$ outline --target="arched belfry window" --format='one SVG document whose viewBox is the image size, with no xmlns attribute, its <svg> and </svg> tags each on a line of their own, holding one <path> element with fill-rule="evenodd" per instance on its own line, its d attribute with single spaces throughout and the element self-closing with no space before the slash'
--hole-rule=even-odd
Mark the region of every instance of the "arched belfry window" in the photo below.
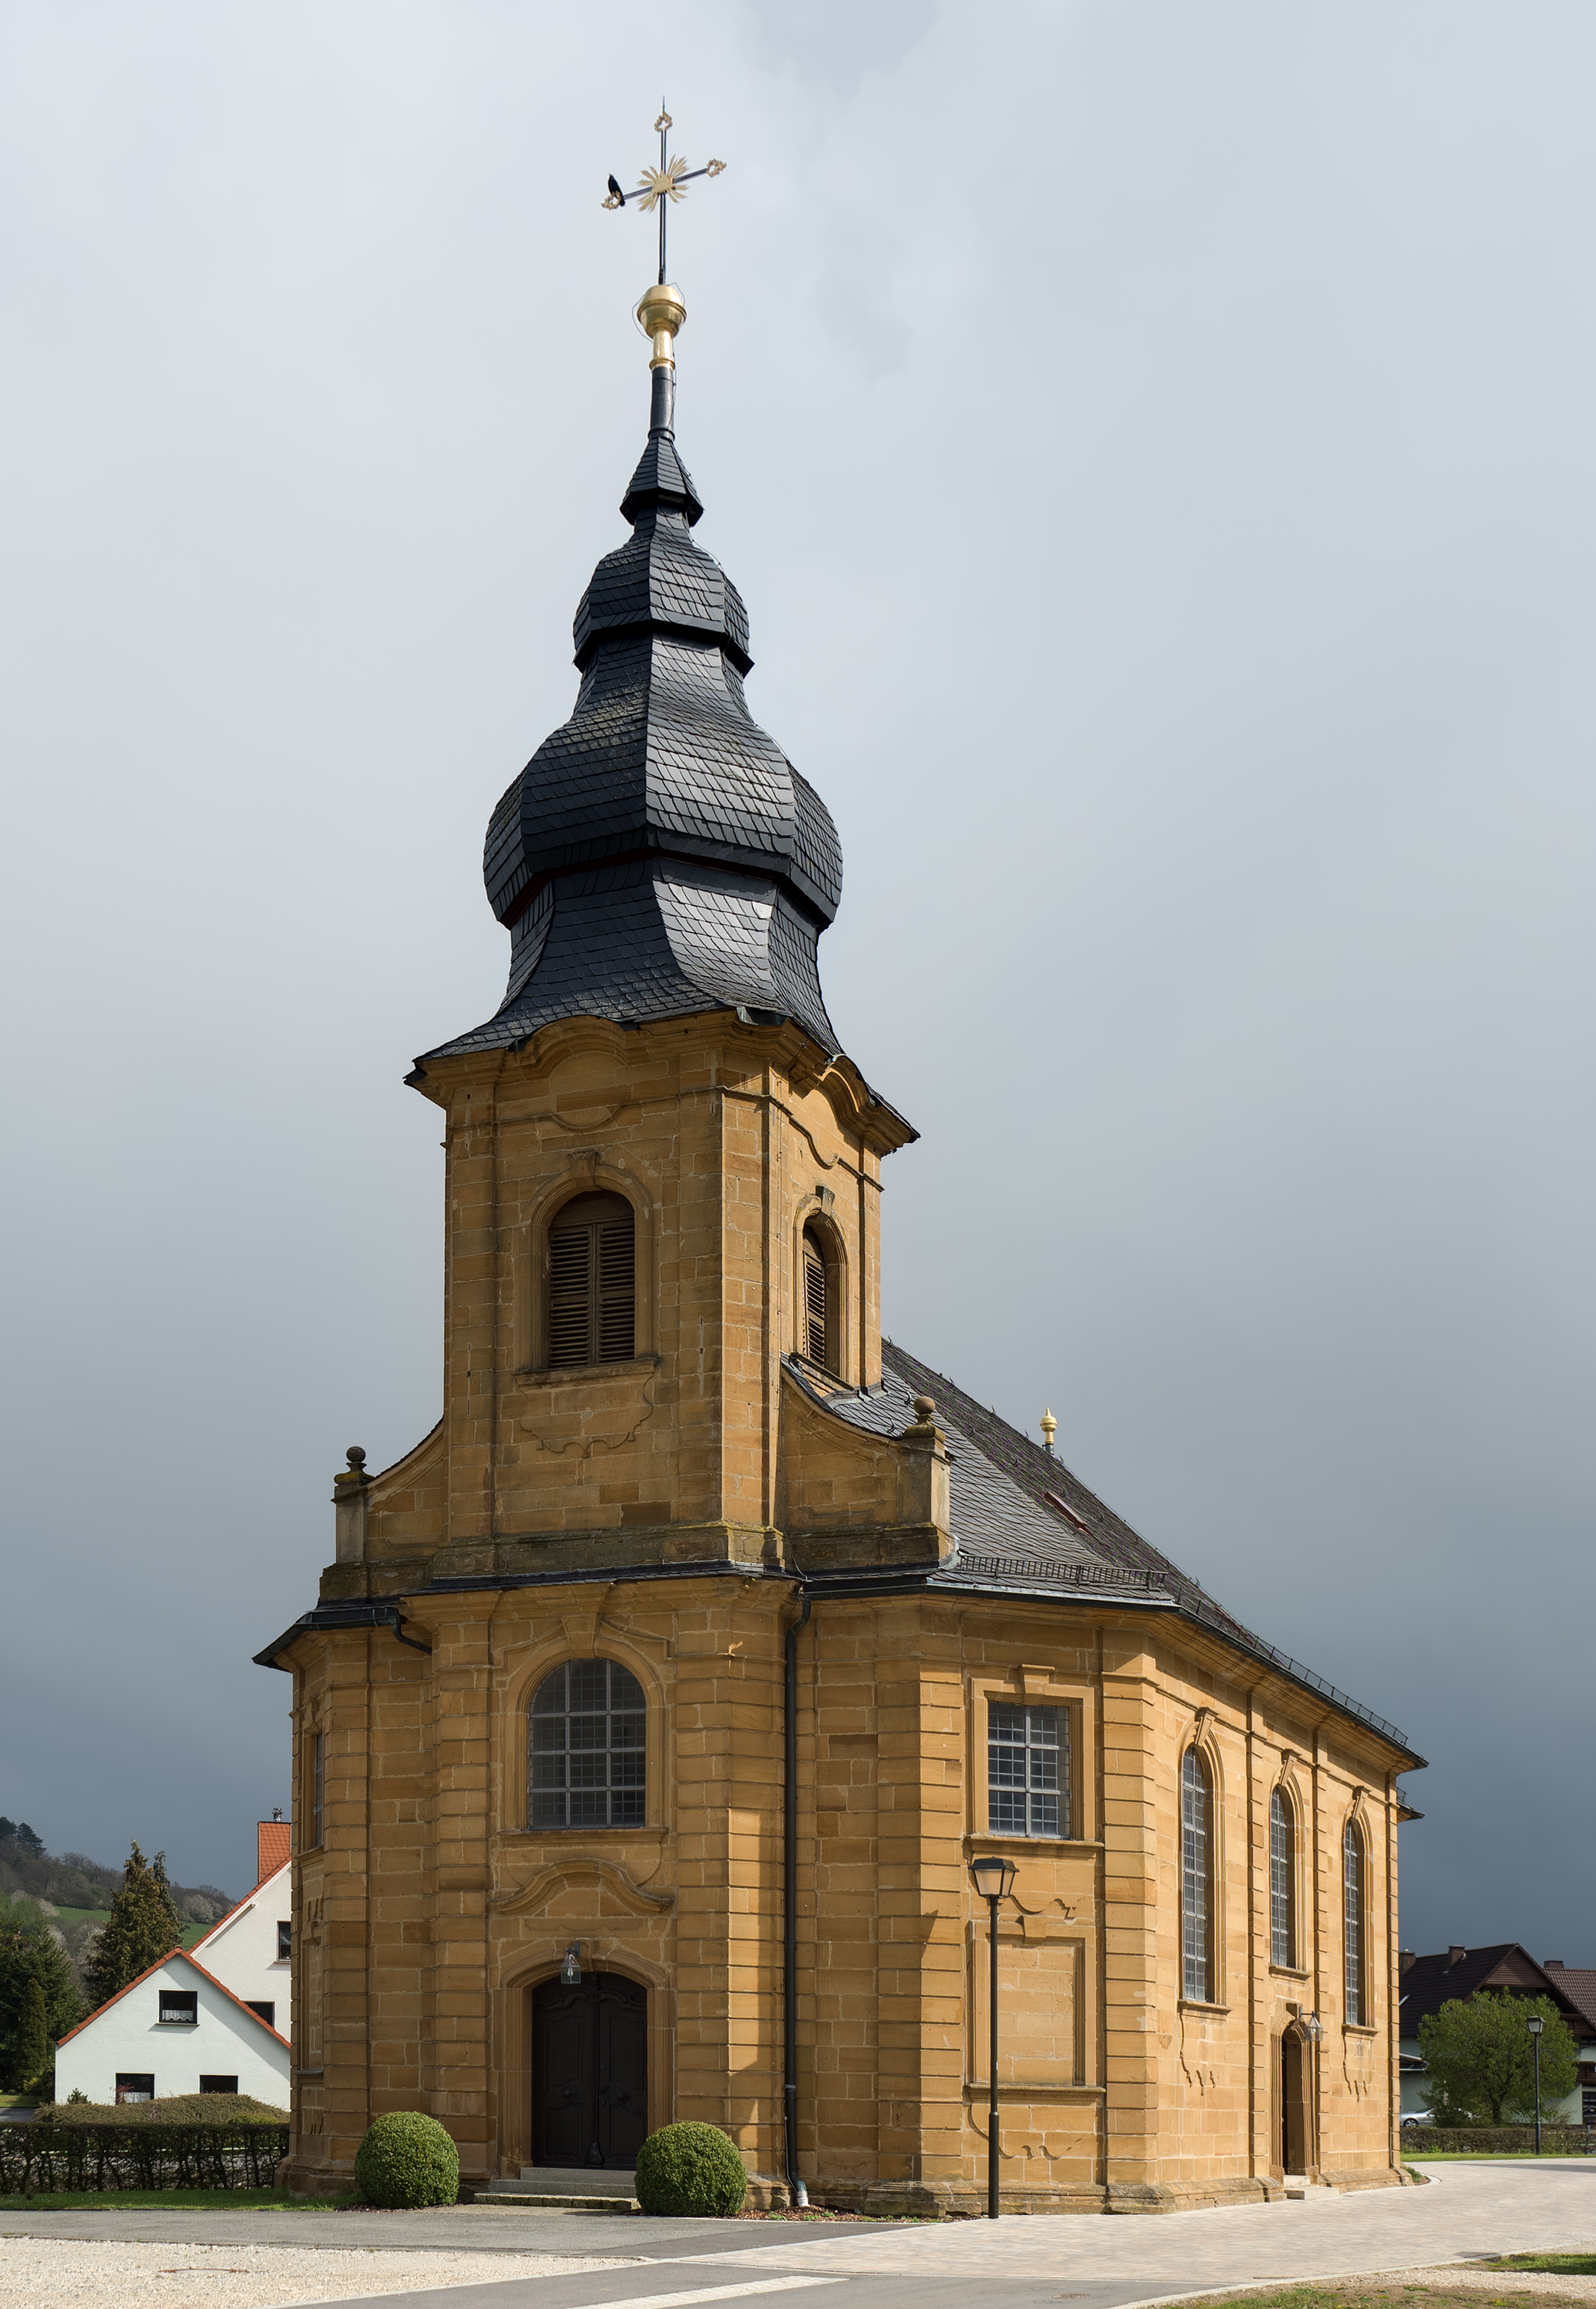
<svg viewBox="0 0 1596 2309">
<path fill-rule="evenodd" d="M 635 1353 L 635 1217 L 630 1202 L 616 1192 L 594 1192 L 579 1195 L 558 1208 L 548 1227 L 548 1365 L 572 1367 L 629 1360 Z"/>
<path fill-rule="evenodd" d="M 1343 1834 L 1343 1906 L 1344 2019 L 1356 2027 L 1365 2023 L 1365 1876 L 1363 1843 L 1355 1821 L 1349 1819 Z"/>
<path fill-rule="evenodd" d="M 638 1680 L 619 1663 L 598 1658 L 564 1663 L 541 1682 L 534 1697 L 529 1720 L 529 1825 L 533 1829 L 591 1828 L 643 1824 L 645 1818 L 645 1700 Z"/>
<path fill-rule="evenodd" d="M 1276 1966 L 1293 1968 L 1297 1966 L 1295 1898 L 1296 1881 L 1296 1841 L 1294 1808 L 1284 1788 L 1277 1786 L 1272 1794 L 1270 1806 L 1270 1869 L 1271 1962 Z"/>
<path fill-rule="evenodd" d="M 1213 1873 L 1212 1785 L 1207 1764 L 1195 1746 L 1186 1750 L 1181 1768 L 1181 1851 L 1182 1994 L 1187 2000 L 1204 2002 L 1213 2002 Z"/>
<path fill-rule="evenodd" d="M 841 1377 L 841 1295 L 839 1268 L 834 1245 L 820 1226 L 812 1222 L 805 1226 L 802 1242 L 802 1300 L 800 1332 L 802 1352 L 808 1360 Z"/>
</svg>

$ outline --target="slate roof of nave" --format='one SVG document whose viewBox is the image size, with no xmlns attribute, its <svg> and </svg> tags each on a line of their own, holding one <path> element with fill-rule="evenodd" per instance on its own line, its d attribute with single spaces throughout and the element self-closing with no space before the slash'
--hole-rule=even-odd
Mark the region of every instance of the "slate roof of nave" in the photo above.
<svg viewBox="0 0 1596 2309">
<path fill-rule="evenodd" d="M 816 1403 L 860 1429 L 896 1438 L 914 1420 L 913 1397 L 926 1394 L 936 1403 L 935 1423 L 947 1439 L 951 1515 L 957 1557 L 929 1578 L 935 1587 L 1101 1596 L 1162 1604 L 1200 1622 L 1413 1754 L 1400 1729 L 1247 1629 L 1078 1480 L 1057 1458 L 898 1345 L 883 1340 L 883 1380 L 867 1390 L 849 1388 L 799 1356 L 786 1359 L 790 1375 Z"/>
</svg>

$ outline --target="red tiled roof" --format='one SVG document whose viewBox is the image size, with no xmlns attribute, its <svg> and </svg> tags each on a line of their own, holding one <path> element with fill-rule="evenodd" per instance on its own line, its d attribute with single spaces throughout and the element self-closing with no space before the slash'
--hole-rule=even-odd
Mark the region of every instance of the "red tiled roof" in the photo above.
<svg viewBox="0 0 1596 2309">
<path fill-rule="evenodd" d="M 291 1851 L 291 1826 L 287 1821 L 272 1820 L 257 1822 L 257 1885 L 274 1873 L 289 1859 Z"/>
<path fill-rule="evenodd" d="M 175 1948 L 151 1966 L 60 2039 L 57 2044 L 65 2045 L 165 1965 L 176 1961 L 186 1964 L 239 2008 L 258 2027 L 263 2029 L 287 2050 L 291 2050 L 290 2041 L 282 2036 L 245 2001 L 238 1997 L 188 1952 Z"/>
</svg>

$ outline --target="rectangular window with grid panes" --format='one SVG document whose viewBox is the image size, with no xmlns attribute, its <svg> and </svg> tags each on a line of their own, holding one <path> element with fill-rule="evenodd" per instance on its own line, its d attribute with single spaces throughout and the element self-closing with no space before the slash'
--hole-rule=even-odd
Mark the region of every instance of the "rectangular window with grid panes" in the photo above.
<svg viewBox="0 0 1596 2309">
<path fill-rule="evenodd" d="M 1069 1709 L 1057 1707 L 1042 1707 L 993 1701 L 988 1704 L 988 1827 L 991 1833 L 1068 1838 L 1071 1835 Z"/>
</svg>

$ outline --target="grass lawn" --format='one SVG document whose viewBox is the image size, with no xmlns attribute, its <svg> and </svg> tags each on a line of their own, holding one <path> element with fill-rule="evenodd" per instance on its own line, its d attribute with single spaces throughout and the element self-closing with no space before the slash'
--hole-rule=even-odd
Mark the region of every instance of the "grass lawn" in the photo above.
<svg viewBox="0 0 1596 2309">
<path fill-rule="evenodd" d="M 1456 2151 L 1428 2151 L 1403 2148 L 1403 2161 L 1424 2162 L 1471 2161 L 1516 2162 L 1534 2158 L 1537 2152 L 1531 2149 L 1509 2152 Z M 1586 2152 L 1570 2152 L 1556 2150 L 1541 2150 L 1540 2154 L 1544 2158 L 1567 2162 L 1583 2162 Z"/>
<path fill-rule="evenodd" d="M 1510 2255 L 1473 2264 L 1480 2268 L 1549 2272 L 1583 2276 L 1596 2275 L 1596 2254 L 1585 2253 L 1557 2254 L 1531 2254 Z"/>
<path fill-rule="evenodd" d="M 1373 2276 L 1238 2294 L 1215 2293 L 1185 2309 L 1568 2309 L 1568 2295 L 1517 2288 L 1497 2296 L 1483 2288 L 1448 2286 L 1443 2274 L 1434 2281 L 1418 2285 L 1399 2278 Z M 1592 2265 L 1589 2256 L 1549 2256 L 1469 2266 L 1472 2269 L 1542 2268 L 1562 2273 L 1581 2273 Z"/>
<path fill-rule="evenodd" d="M 300 2198 L 288 2196 L 272 2190 L 175 2190 L 159 2192 L 44 2192 L 32 2196 L 0 2196 L 0 2212 L 102 2210 L 110 2211 L 134 2210 L 321 2210 L 356 2206 L 361 2201 L 352 2192 L 334 2197 Z"/>
<path fill-rule="evenodd" d="M 24 2093 L 0 2093 L 0 2108 L 30 2108 L 39 2106 L 35 2096 Z"/>
</svg>

